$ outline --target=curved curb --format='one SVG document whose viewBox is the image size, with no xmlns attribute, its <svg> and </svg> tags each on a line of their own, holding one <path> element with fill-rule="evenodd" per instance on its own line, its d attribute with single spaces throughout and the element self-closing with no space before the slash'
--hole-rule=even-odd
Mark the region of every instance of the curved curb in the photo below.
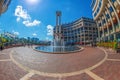
<svg viewBox="0 0 120 80">
<path fill-rule="evenodd" d="M 108 56 L 106 51 L 104 49 L 98 48 L 101 49 L 103 52 L 104 50 L 105 57 L 102 59 L 104 60 L 102 60 L 96 64 L 91 67 L 78 71 L 66 73 L 52 73 L 42 72 L 28 68 L 29 67 L 24 66 L 18 62 L 16 61 L 15 60 L 12 55 L 14 52 L 15 51 L 11 51 L 10 56 L 11 60 L 19 67 L 24 70 L 28 72 L 33 72 L 31 73 L 37 74 L 41 76 L 50 77 L 59 78 L 72 76 L 79 75 L 86 72 L 86 70 L 90 70 L 94 69 L 99 66 L 104 62 L 105 62 Z"/>
<path fill-rule="evenodd" d="M 61 52 L 46 52 L 38 50 L 34 48 L 33 50 L 37 51 L 38 52 L 46 53 L 51 54 L 63 54 L 72 53 L 76 53 L 84 50 L 84 48 L 82 47 L 78 47 L 81 49 L 73 51 Z"/>
</svg>

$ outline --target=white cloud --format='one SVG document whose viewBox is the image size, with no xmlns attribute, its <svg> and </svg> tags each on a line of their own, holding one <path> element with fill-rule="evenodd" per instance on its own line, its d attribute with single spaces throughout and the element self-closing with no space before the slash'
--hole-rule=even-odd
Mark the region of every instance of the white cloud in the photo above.
<svg viewBox="0 0 120 80">
<path fill-rule="evenodd" d="M 15 10 L 15 16 L 16 16 L 25 20 L 27 20 L 31 19 L 30 15 L 28 14 L 26 10 L 23 10 L 22 6 L 17 6 Z"/>
<path fill-rule="evenodd" d="M 13 30 L 12 32 L 14 33 L 12 34 L 19 35 L 19 32 Z"/>
<path fill-rule="evenodd" d="M 20 21 L 20 17 L 18 17 L 16 21 L 19 22 Z"/>
<path fill-rule="evenodd" d="M 32 21 L 34 22 L 27 21 L 23 21 L 23 24 L 28 27 L 36 26 L 40 24 L 41 22 L 37 20 Z"/>
<path fill-rule="evenodd" d="M 32 21 L 31 18 L 31 17 L 27 12 L 25 9 L 24 10 L 22 6 L 17 6 L 15 10 L 14 16 L 15 15 L 17 17 L 16 21 L 18 22 L 22 19 L 23 20 L 23 24 L 27 27 L 38 26 L 41 22 L 42 21 L 36 20 L 36 19 Z"/>
<path fill-rule="evenodd" d="M 49 36 L 53 36 L 53 26 L 52 25 L 48 25 L 47 28 L 47 35 Z"/>
<path fill-rule="evenodd" d="M 35 33 L 31 34 L 34 36 L 37 36 L 37 34 Z"/>
</svg>

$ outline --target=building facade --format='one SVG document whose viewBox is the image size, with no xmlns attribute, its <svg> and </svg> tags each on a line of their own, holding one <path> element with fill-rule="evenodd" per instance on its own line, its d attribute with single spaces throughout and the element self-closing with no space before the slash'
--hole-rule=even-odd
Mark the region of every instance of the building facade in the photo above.
<svg viewBox="0 0 120 80">
<path fill-rule="evenodd" d="M 92 0 L 92 4 L 91 4 L 94 20 L 96 21 L 98 29 L 98 37 L 99 41 L 103 41 L 105 42 L 109 41 L 120 40 L 120 0 Z"/>
<path fill-rule="evenodd" d="M 0 0 L 0 15 L 6 11 L 7 10 L 11 0 Z"/>
<path fill-rule="evenodd" d="M 74 44 L 73 45 L 75 44 L 82 45 L 90 44 L 94 42 L 95 43 L 96 42 L 97 34 L 97 29 L 96 24 L 93 19 L 83 17 L 79 19 L 70 23 L 64 24 L 61 25 L 61 29 L 62 37 L 61 37 L 64 41 L 66 45 Z"/>
</svg>

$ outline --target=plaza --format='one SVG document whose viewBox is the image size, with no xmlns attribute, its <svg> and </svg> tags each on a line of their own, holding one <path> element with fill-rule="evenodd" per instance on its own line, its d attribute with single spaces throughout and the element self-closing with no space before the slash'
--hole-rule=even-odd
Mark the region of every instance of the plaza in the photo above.
<svg viewBox="0 0 120 80">
<path fill-rule="evenodd" d="M 119 54 L 113 52 L 107 49 L 102 48 L 98 48 L 86 47 L 82 51 L 74 53 L 66 54 L 56 54 L 42 53 L 34 51 L 32 48 L 24 47 L 18 47 L 14 48 L 6 49 L 0 52 L 0 79 L 3 80 L 118 80 L 120 79 L 119 74 L 120 76 L 120 58 Z"/>
<path fill-rule="evenodd" d="M 80 16 L 79 8 L 74 6 L 78 5 L 79 0 L 74 2 L 65 2 L 61 0 L 58 5 L 55 1 L 47 2 L 36 0 L 27 0 L 15 2 L 15 0 L 0 0 L 0 80 L 120 80 L 120 33 L 119 35 L 120 29 L 120 0 L 91 0 L 91 5 L 92 9 L 91 10 L 93 15 L 93 19 L 88 17 L 82 17 L 82 15 L 88 16 L 85 11 L 81 9 L 84 13 Z M 38 8 L 39 4 L 41 4 L 43 9 L 39 8 L 39 11 Z M 89 3 L 83 1 L 83 3 L 87 5 Z M 52 37 L 52 40 L 48 39 Z M 56 3 L 57 5 L 52 6 Z M 60 8 L 62 10 L 57 10 Z M 86 11 L 90 9 L 86 9 Z M 70 13 L 70 9 L 72 12 Z M 77 17 L 81 16 L 81 18 Z M 69 7 L 72 6 L 73 8 Z M 65 22 L 70 21 L 67 23 Z M 4 30 L 9 30 L 7 31 Z"/>
</svg>

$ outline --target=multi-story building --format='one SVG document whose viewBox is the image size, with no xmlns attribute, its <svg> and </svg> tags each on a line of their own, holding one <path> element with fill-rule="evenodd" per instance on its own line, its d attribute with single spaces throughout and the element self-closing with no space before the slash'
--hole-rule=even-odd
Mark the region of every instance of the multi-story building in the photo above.
<svg viewBox="0 0 120 80">
<path fill-rule="evenodd" d="M 79 44 L 83 45 L 90 44 L 94 42 L 95 43 L 96 42 L 97 34 L 97 28 L 96 24 L 93 19 L 83 17 L 79 19 L 70 23 L 64 24 L 61 25 L 61 28 L 62 38 L 64 41 L 66 45 L 71 44 Z"/>
<path fill-rule="evenodd" d="M 92 4 L 91 4 L 94 20 L 96 21 L 98 29 L 98 37 L 99 41 L 106 41 L 104 42 L 109 41 L 120 40 L 120 0 L 92 0 Z"/>
<path fill-rule="evenodd" d="M 9 5 L 11 0 L 0 0 L 0 15 L 6 11 Z"/>
</svg>

